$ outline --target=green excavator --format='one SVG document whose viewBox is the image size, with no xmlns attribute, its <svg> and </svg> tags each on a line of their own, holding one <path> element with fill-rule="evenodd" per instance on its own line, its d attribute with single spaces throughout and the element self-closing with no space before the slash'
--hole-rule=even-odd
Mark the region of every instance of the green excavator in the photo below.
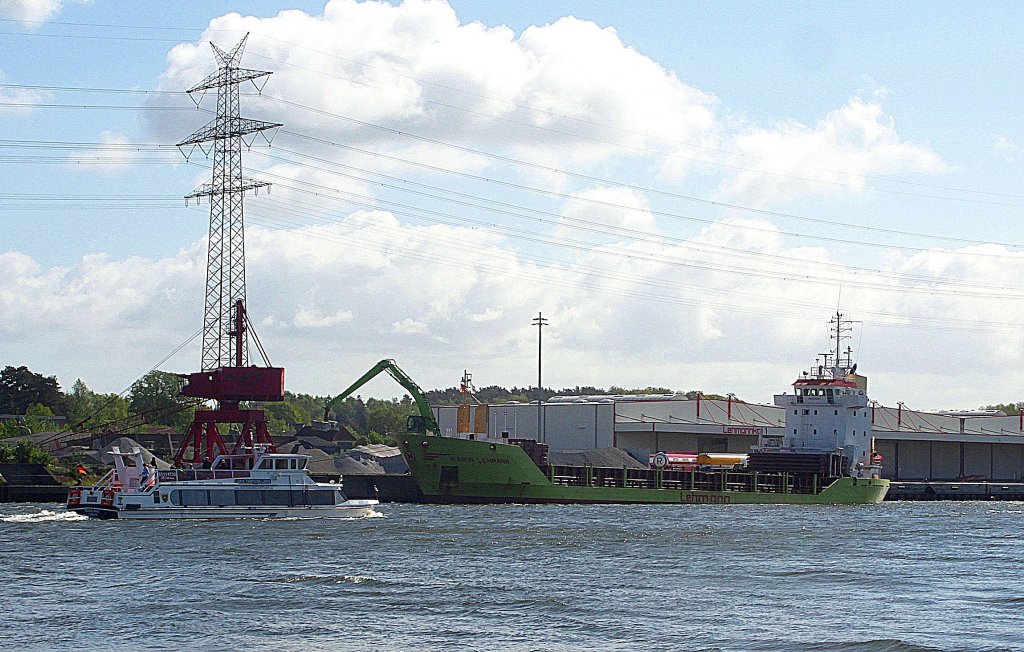
<svg viewBox="0 0 1024 652">
<path fill-rule="evenodd" d="M 412 397 L 419 411 L 419 415 L 410 415 L 407 420 L 406 427 L 408 431 L 426 435 L 438 435 L 440 431 L 434 412 L 424 397 L 422 389 L 404 372 L 400 369 L 393 359 L 384 359 L 379 362 L 343 392 L 326 403 L 324 410 L 324 420 L 328 421 L 331 410 L 376 376 L 385 371 L 395 379 Z"/>
</svg>

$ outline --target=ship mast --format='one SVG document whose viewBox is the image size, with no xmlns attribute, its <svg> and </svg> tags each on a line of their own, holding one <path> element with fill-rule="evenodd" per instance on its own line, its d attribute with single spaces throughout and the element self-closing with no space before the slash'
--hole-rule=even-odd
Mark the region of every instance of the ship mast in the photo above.
<svg viewBox="0 0 1024 652">
<path fill-rule="evenodd" d="M 834 340 L 834 365 L 832 369 L 834 379 L 846 375 L 852 367 L 852 348 L 847 345 L 844 359 L 843 352 L 842 343 L 852 338 L 852 321 L 844 318 L 844 314 L 837 311 L 830 321 L 830 339 Z"/>
</svg>

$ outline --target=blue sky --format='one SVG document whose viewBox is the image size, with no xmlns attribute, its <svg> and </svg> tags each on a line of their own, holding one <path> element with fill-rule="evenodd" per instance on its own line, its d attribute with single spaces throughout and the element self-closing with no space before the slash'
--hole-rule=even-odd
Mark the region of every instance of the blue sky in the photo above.
<svg viewBox="0 0 1024 652">
<path fill-rule="evenodd" d="M 531 384 L 535 338 L 528 321 L 541 309 L 554 322 L 546 335 L 546 384 L 694 387 L 766 402 L 827 346 L 826 319 L 838 306 L 860 321 L 854 342 L 878 400 L 921 408 L 973 408 L 984 402 L 1019 400 L 1024 277 L 1018 270 L 1022 130 L 1018 118 L 1021 7 L 1017 4 L 849 3 L 500 2 L 400 3 L 242 2 L 137 3 L 0 1 L 0 118 L 4 125 L 0 260 L 0 358 L 57 376 L 66 388 L 79 376 L 95 389 L 118 392 L 188 337 L 200 322 L 207 211 L 180 201 L 209 171 L 167 148 L 209 119 L 182 96 L 137 91 L 182 91 L 214 68 L 207 40 L 228 46 L 250 30 L 244 65 L 273 71 L 263 98 L 243 96 L 243 115 L 286 123 L 274 146 L 245 154 L 248 171 L 276 183 L 271 196 L 247 200 L 250 306 L 275 363 L 286 365 L 292 390 L 328 394 L 381 357 L 396 357 L 424 386 L 452 386 L 468 367 L 482 384 Z M 199 359 L 193 342 L 163 368 L 189 372 Z M 119 154 L 88 144 L 102 142 L 120 143 Z M 137 152 L 140 144 L 164 145 L 163 151 Z"/>
</svg>

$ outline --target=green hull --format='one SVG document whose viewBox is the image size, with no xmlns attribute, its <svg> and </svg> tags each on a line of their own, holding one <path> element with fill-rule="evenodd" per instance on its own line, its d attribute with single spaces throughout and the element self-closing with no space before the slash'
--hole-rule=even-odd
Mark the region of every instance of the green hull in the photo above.
<svg viewBox="0 0 1024 652">
<path fill-rule="evenodd" d="M 409 434 L 399 445 L 413 476 L 428 502 L 441 503 L 586 503 L 605 504 L 624 503 L 647 504 L 870 504 L 882 502 L 889 488 L 889 481 L 882 479 L 857 479 L 846 477 L 830 480 L 827 486 L 804 493 L 790 493 L 785 490 L 767 491 L 660 488 L 656 486 L 639 486 L 624 475 L 626 486 L 590 486 L 586 484 L 569 485 L 553 483 L 520 446 L 487 441 Z M 727 476 L 722 472 L 722 485 L 727 486 Z M 753 486 L 759 487 L 754 473 Z"/>
</svg>

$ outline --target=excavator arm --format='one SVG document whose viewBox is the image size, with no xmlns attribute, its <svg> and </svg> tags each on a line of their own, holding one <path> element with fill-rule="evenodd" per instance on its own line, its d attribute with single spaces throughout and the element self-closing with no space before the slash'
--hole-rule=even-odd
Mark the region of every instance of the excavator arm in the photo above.
<svg viewBox="0 0 1024 652">
<path fill-rule="evenodd" d="M 404 372 L 399 368 L 393 359 L 383 359 L 339 395 L 327 402 L 324 411 L 324 420 L 328 420 L 331 410 L 376 376 L 385 371 L 395 379 L 412 397 L 417 407 L 419 414 L 410 416 L 407 423 L 407 428 L 412 432 L 439 434 L 440 430 L 433 411 L 424 396 L 421 388 Z"/>
</svg>

